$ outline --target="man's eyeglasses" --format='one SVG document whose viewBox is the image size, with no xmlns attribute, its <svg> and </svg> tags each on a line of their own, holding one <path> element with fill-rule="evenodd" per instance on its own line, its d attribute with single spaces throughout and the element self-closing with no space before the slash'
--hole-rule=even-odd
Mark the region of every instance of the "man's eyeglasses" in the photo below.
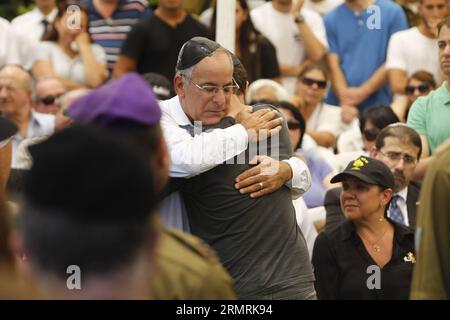
<svg viewBox="0 0 450 320">
<path fill-rule="evenodd" d="M 236 93 L 239 88 L 239 87 L 235 80 L 233 79 L 234 84 L 232 84 L 226 85 L 222 87 L 213 85 L 199 85 L 191 80 L 191 84 L 192 83 L 199 89 L 212 96 L 218 94 L 222 89 L 224 93 L 224 95 L 228 96 L 232 94 Z"/>
<path fill-rule="evenodd" d="M 411 165 L 415 164 L 417 162 L 417 158 L 407 154 L 403 154 L 400 152 L 389 151 L 385 153 L 381 151 L 379 151 L 382 155 L 386 156 L 391 162 L 395 162 L 395 163 L 399 161 L 403 158 L 404 164 Z"/>
<path fill-rule="evenodd" d="M 318 88 L 323 89 L 325 89 L 327 85 L 327 81 L 321 80 L 317 80 L 306 77 L 302 77 L 301 82 L 302 80 L 302 83 L 308 86 L 313 86 L 311 85 L 316 84 Z"/>
<path fill-rule="evenodd" d="M 364 137 L 367 141 L 372 141 L 376 140 L 377 137 L 380 131 L 381 130 L 375 129 L 367 129 L 362 132 Z"/>
<path fill-rule="evenodd" d="M 425 94 L 423 93 L 428 93 L 430 89 L 430 86 L 427 84 L 423 83 L 418 86 L 414 86 L 410 85 L 406 86 L 405 90 L 406 94 L 411 95 L 412 93 L 413 95 L 417 88 L 418 91 L 419 90 L 420 93 Z"/>
<path fill-rule="evenodd" d="M 61 96 L 62 95 L 58 95 L 52 96 L 54 95 L 49 95 L 41 99 L 40 100 L 41 103 L 47 106 L 52 105 L 56 102 L 56 104 Z"/>
</svg>

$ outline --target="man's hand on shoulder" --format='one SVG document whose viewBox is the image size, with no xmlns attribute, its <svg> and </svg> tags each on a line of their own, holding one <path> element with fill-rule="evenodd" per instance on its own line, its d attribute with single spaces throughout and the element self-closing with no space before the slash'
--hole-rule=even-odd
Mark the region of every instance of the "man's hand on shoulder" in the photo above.
<svg viewBox="0 0 450 320">
<path fill-rule="evenodd" d="M 262 109 L 252 112 L 247 109 L 240 111 L 236 116 L 236 124 L 241 124 L 246 130 L 248 134 L 249 141 L 256 141 L 266 139 L 280 131 L 283 120 L 281 117 L 279 117 L 276 111 L 269 109 Z"/>
<path fill-rule="evenodd" d="M 292 178 L 292 170 L 290 166 L 287 162 L 275 160 L 267 156 L 257 156 L 251 161 L 258 165 L 245 171 L 236 178 L 235 188 L 239 190 L 241 194 L 248 194 L 249 192 L 251 198 L 257 198 L 267 194 L 269 194 L 277 190 Z"/>
</svg>

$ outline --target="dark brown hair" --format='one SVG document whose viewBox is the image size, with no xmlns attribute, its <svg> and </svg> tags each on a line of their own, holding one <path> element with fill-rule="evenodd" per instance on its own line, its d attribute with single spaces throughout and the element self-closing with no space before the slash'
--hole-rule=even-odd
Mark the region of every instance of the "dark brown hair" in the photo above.
<svg viewBox="0 0 450 320">
<path fill-rule="evenodd" d="M 418 133 L 413 129 L 404 124 L 393 124 L 388 126 L 381 130 L 376 139 L 375 147 L 379 150 L 384 147 L 385 143 L 385 139 L 388 137 L 393 137 L 398 139 L 412 144 L 419 148 L 419 151 L 417 155 L 417 159 L 419 159 L 421 155 L 422 151 L 422 145 L 420 137 Z"/>
<path fill-rule="evenodd" d="M 259 31 L 257 30 L 252 22 L 250 14 L 250 10 L 246 0 L 237 0 L 243 10 L 247 12 L 247 18 L 241 25 L 239 31 L 239 46 L 240 60 L 245 67 L 248 77 L 249 82 L 252 82 L 261 78 L 262 78 L 261 58 L 261 54 L 257 47 L 258 41 L 267 41 Z M 212 36 L 215 37 L 216 31 L 217 7 L 215 7 L 214 13 L 211 22 L 211 27 L 210 27 Z"/>
<path fill-rule="evenodd" d="M 89 25 L 89 15 L 87 9 L 83 6 L 81 6 L 78 2 L 71 0 L 73 1 L 62 1 L 59 7 L 57 16 L 46 33 L 42 36 L 42 41 L 48 41 L 57 42 L 59 39 L 59 34 L 55 26 L 55 23 L 62 18 L 62 16 L 66 13 L 68 8 L 71 6 L 77 6 L 80 10 L 80 12 L 82 12 L 86 15 L 87 21 L 87 25 Z"/>
<path fill-rule="evenodd" d="M 328 72 L 324 64 L 324 63 L 319 61 L 319 62 L 314 63 L 306 66 L 306 67 L 302 69 L 298 76 L 298 80 L 299 79 L 303 77 L 309 72 L 313 70 L 319 70 L 323 74 L 326 81 L 329 81 Z"/>
<path fill-rule="evenodd" d="M 416 72 L 409 77 L 408 82 L 412 79 L 416 79 L 422 82 L 424 82 L 428 84 L 432 89 L 436 89 L 436 82 L 433 75 L 430 73 L 426 71 L 422 70 Z"/>
</svg>

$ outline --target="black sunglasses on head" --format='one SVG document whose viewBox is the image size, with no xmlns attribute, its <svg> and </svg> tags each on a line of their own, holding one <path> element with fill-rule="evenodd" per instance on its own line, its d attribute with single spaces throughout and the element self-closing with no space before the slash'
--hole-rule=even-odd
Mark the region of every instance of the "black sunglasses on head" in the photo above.
<svg viewBox="0 0 450 320">
<path fill-rule="evenodd" d="M 317 80 L 306 77 L 302 77 L 302 83 L 308 86 L 313 86 L 311 85 L 316 84 L 318 88 L 323 89 L 325 89 L 327 85 L 327 81 L 323 80 Z"/>
<path fill-rule="evenodd" d="M 423 83 L 418 86 L 414 86 L 410 85 L 406 86 L 405 90 L 406 94 L 414 94 L 415 90 L 418 89 L 421 94 L 426 93 L 430 90 L 430 86 L 427 84 Z"/>
<path fill-rule="evenodd" d="M 379 135 L 380 130 L 376 129 L 367 129 L 363 131 L 363 135 L 367 141 L 372 141 L 376 140 L 378 133 Z"/>
</svg>

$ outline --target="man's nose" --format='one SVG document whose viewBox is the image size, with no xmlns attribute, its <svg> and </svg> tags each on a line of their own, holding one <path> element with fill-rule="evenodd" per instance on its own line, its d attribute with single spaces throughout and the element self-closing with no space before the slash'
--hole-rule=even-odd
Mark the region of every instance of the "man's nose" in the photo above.
<svg viewBox="0 0 450 320">
<path fill-rule="evenodd" d="M 214 96 L 213 101 L 218 104 L 222 105 L 226 103 L 226 97 L 225 93 L 223 89 L 219 89 L 217 93 L 214 94 Z"/>
<path fill-rule="evenodd" d="M 7 87 L 0 87 L 0 97 L 5 98 L 3 97 L 7 97 L 8 91 L 6 88 Z"/>
<path fill-rule="evenodd" d="M 403 172 L 405 161 L 404 163 L 404 159 L 402 156 L 396 163 L 394 167 L 394 169 L 398 170 L 399 171 Z"/>
<path fill-rule="evenodd" d="M 450 42 L 447 42 L 443 51 L 444 55 L 446 56 L 450 56 Z"/>
</svg>

